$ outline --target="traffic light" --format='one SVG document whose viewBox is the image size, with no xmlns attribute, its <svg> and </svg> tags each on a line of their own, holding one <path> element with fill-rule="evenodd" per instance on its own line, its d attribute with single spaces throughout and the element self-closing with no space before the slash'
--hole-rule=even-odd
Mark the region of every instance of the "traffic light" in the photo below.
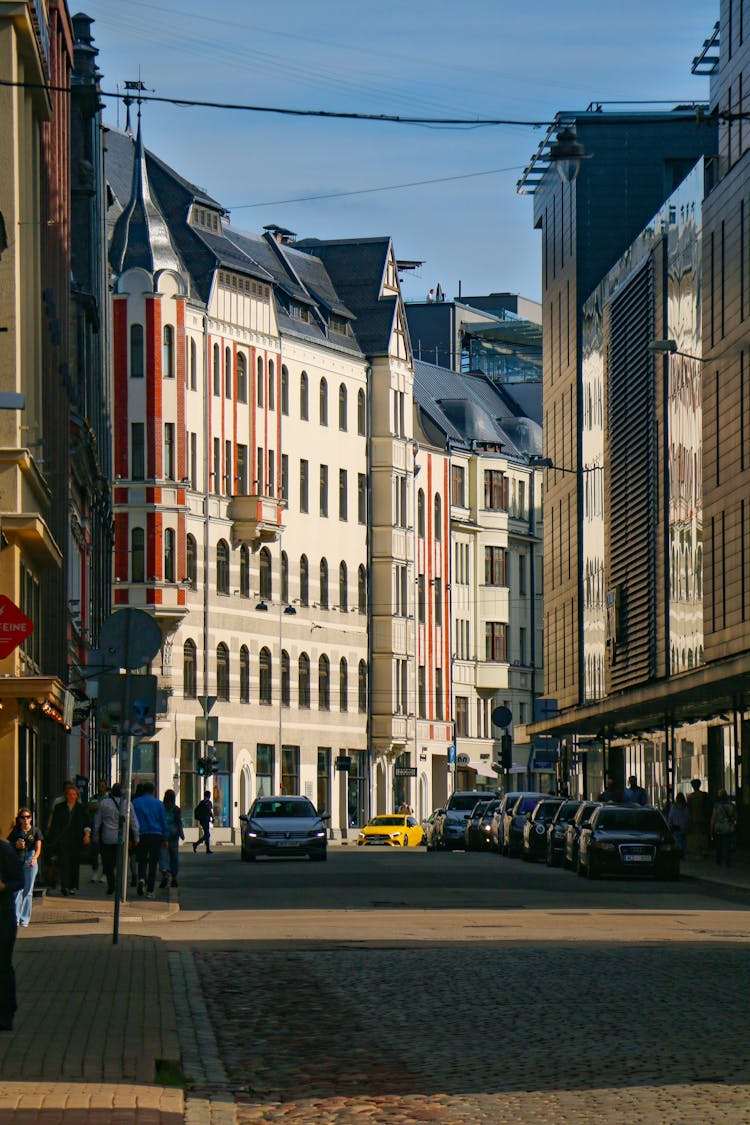
<svg viewBox="0 0 750 1125">
<path fill-rule="evenodd" d="M 512 736 L 506 732 L 502 735 L 501 746 L 501 763 L 503 770 L 510 771 L 512 764 Z"/>
<path fill-rule="evenodd" d="M 198 760 L 198 764 L 197 771 L 199 776 L 204 777 L 209 775 L 210 771 L 210 765 L 209 760 L 203 757 Z"/>
</svg>

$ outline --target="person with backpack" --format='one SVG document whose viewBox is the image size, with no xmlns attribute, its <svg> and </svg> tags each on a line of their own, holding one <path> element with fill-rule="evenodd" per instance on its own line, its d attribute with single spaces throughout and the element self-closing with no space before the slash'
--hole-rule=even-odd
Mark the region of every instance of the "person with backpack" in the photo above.
<svg viewBox="0 0 750 1125">
<path fill-rule="evenodd" d="M 205 843 L 205 849 L 207 854 L 212 854 L 210 846 L 210 828 L 213 821 L 213 808 L 210 791 L 206 790 L 202 801 L 195 807 L 194 814 L 194 818 L 200 826 L 200 832 L 198 840 L 193 843 L 193 851 L 196 852 L 201 843 Z"/>
<path fill-rule="evenodd" d="M 711 814 L 710 827 L 710 833 L 715 843 L 717 865 L 730 867 L 733 837 L 735 832 L 737 815 L 735 806 L 729 797 L 726 789 L 722 788 L 719 792 Z"/>
<path fill-rule="evenodd" d="M 170 875 L 172 887 L 178 887 L 179 855 L 179 848 L 180 840 L 185 840 L 181 810 L 176 801 L 176 795 L 174 789 L 169 789 L 164 792 L 163 802 L 166 816 L 168 832 L 167 847 L 162 849 L 160 860 L 160 864 L 162 875 L 160 889 L 166 889 L 170 884 Z"/>
</svg>

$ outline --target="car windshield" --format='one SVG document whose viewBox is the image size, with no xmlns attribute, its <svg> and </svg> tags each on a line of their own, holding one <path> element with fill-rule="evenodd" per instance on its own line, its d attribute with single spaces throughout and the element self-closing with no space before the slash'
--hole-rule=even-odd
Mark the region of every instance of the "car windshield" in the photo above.
<svg viewBox="0 0 750 1125">
<path fill-rule="evenodd" d="M 473 810 L 472 816 L 475 817 L 481 816 L 487 809 L 489 805 L 489 802 L 480 802 L 476 804 Z"/>
<path fill-rule="evenodd" d="M 574 816 L 580 807 L 580 802 L 576 801 L 567 801 L 560 808 L 558 816 L 558 821 L 569 820 Z"/>
<path fill-rule="evenodd" d="M 544 801 L 539 804 L 535 812 L 535 820 L 551 820 L 554 816 L 560 806 L 558 801 Z"/>
<path fill-rule="evenodd" d="M 588 803 L 581 806 L 581 807 L 575 817 L 576 823 L 582 823 L 588 820 L 598 806 L 592 803 Z"/>
<path fill-rule="evenodd" d="M 539 802 L 540 798 L 539 795 L 528 795 L 521 798 L 516 805 L 514 811 L 514 815 L 524 814 L 533 811 Z"/>
<path fill-rule="evenodd" d="M 648 832 L 661 831 L 666 827 L 663 817 L 657 810 L 640 810 L 627 808 L 619 809 L 605 808 L 600 811 L 597 817 L 595 827 L 607 830 L 636 830 Z"/>
<path fill-rule="evenodd" d="M 404 817 L 400 816 L 379 816 L 374 818 L 369 822 L 369 826 L 380 827 L 400 827 L 404 825 Z"/>
<path fill-rule="evenodd" d="M 447 807 L 450 810 L 472 810 L 476 804 L 478 799 L 476 793 L 466 794 L 459 793 L 452 796 Z"/>
<path fill-rule="evenodd" d="M 251 812 L 251 816 L 258 819 L 271 818 L 309 818 L 318 816 L 312 804 L 305 800 L 294 801 L 284 800 L 269 800 L 257 801 Z"/>
</svg>

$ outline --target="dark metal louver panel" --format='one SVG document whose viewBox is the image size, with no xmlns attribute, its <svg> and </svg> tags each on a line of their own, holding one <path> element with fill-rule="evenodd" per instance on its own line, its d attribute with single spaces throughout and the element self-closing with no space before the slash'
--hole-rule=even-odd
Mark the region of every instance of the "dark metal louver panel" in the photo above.
<svg viewBox="0 0 750 1125">
<path fill-rule="evenodd" d="M 609 476 L 609 588 L 617 593 L 622 609 L 618 635 L 610 641 L 610 682 L 612 691 L 654 677 L 656 665 L 656 526 L 658 491 L 658 473 L 653 358 L 647 347 L 653 336 L 653 264 L 650 257 L 633 275 L 609 303 L 607 343 L 607 449 Z"/>
</svg>

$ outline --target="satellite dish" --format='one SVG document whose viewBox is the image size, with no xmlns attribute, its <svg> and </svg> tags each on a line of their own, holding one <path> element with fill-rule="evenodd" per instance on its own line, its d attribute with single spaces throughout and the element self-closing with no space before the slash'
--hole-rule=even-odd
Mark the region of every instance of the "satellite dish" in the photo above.
<svg viewBox="0 0 750 1125">
<path fill-rule="evenodd" d="M 128 607 L 119 610 L 110 615 L 101 625 L 99 646 L 108 667 L 124 668 L 128 671 L 135 670 L 149 664 L 159 652 L 162 641 L 161 631 L 155 619 L 141 609 Z"/>
<path fill-rule="evenodd" d="M 512 723 L 512 712 L 507 706 L 499 706 L 492 710 L 491 717 L 492 723 L 496 726 L 505 729 Z"/>
</svg>

